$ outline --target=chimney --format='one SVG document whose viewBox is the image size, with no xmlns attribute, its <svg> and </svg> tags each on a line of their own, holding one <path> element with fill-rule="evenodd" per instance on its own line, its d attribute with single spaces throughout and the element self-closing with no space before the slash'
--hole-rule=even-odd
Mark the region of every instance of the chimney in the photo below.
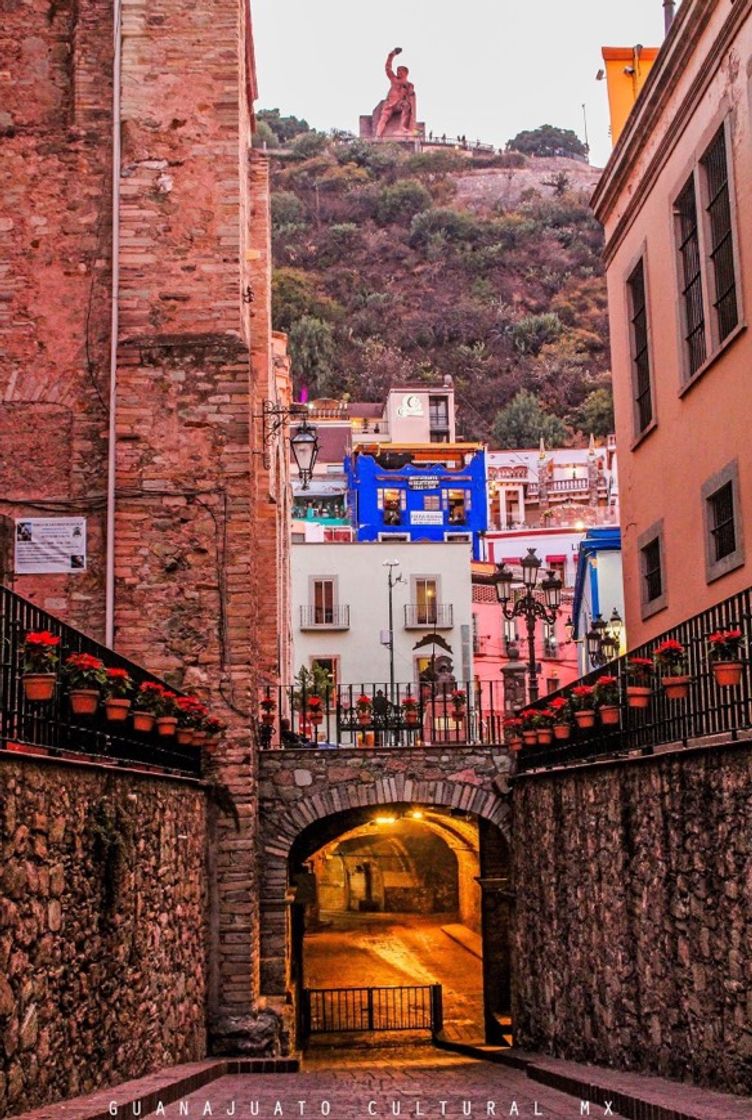
<svg viewBox="0 0 752 1120">
<path fill-rule="evenodd" d="M 675 0 L 663 0 L 665 31 L 667 36 L 674 20 L 676 3 Z"/>
</svg>

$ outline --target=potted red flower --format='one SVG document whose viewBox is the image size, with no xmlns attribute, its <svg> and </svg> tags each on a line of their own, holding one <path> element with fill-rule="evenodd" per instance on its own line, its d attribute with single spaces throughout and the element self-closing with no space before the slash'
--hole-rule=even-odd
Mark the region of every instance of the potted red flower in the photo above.
<svg viewBox="0 0 752 1120">
<path fill-rule="evenodd" d="M 134 686 L 132 678 L 126 669 L 118 667 L 110 667 L 105 670 L 105 713 L 108 720 L 115 722 L 121 722 L 127 719 L 131 703 L 130 695 Z"/>
<path fill-rule="evenodd" d="M 553 723 L 555 716 L 555 712 L 548 708 L 535 711 L 534 722 L 536 732 L 537 744 L 543 746 L 550 745 L 553 740 Z"/>
<path fill-rule="evenodd" d="M 620 698 L 618 680 L 616 676 L 604 674 L 597 679 L 594 686 L 594 697 L 600 720 L 603 725 L 618 725 L 620 718 L 620 710 L 619 706 Z"/>
<path fill-rule="evenodd" d="M 262 698 L 259 704 L 261 712 L 261 721 L 263 725 L 269 726 L 273 726 L 275 721 L 275 717 L 274 713 L 276 708 L 276 701 L 268 694 Z"/>
<path fill-rule="evenodd" d="M 571 735 L 572 719 L 571 706 L 569 700 L 563 696 L 552 699 L 549 703 L 549 709 L 554 713 L 553 726 L 553 735 L 556 740 L 561 741 L 568 741 Z"/>
<path fill-rule="evenodd" d="M 451 700 L 453 708 L 452 718 L 458 722 L 464 718 L 467 701 L 467 696 L 464 690 L 460 689 L 454 689 L 451 694 Z"/>
<path fill-rule="evenodd" d="M 205 748 L 209 750 L 216 746 L 223 733 L 227 730 L 227 725 L 217 717 L 213 716 L 208 716 L 204 721 L 204 729 L 207 735 L 207 738 L 204 744 Z"/>
<path fill-rule="evenodd" d="M 418 702 L 416 697 L 408 694 L 403 699 L 402 706 L 405 722 L 409 725 L 414 726 L 418 724 L 419 720 Z"/>
<path fill-rule="evenodd" d="M 309 722 L 315 726 L 321 725 L 323 719 L 323 702 L 320 696 L 314 694 L 309 696 L 307 701 L 308 713 Z"/>
<path fill-rule="evenodd" d="M 68 687 L 68 694 L 72 712 L 76 715 L 94 715 L 98 708 L 102 690 L 106 683 L 106 670 L 102 660 L 86 653 L 77 653 L 69 656 L 64 663 L 62 671 Z"/>
<path fill-rule="evenodd" d="M 526 747 L 536 745 L 538 741 L 536 720 L 537 718 L 537 712 L 533 709 L 526 709 L 522 711 L 520 718 L 523 743 Z"/>
<path fill-rule="evenodd" d="M 23 647 L 23 669 L 22 678 L 26 699 L 34 701 L 48 701 L 53 697 L 56 680 L 56 669 L 59 658 L 58 648 L 62 639 L 48 631 L 33 631 L 26 634 Z"/>
<path fill-rule="evenodd" d="M 684 645 L 675 639 L 666 639 L 653 648 L 653 660 L 661 675 L 661 682 L 668 699 L 685 699 L 688 695 L 691 678 L 686 672 L 686 651 Z"/>
<path fill-rule="evenodd" d="M 504 735 L 505 743 L 509 751 L 516 752 L 520 750 L 523 742 L 522 733 L 523 722 L 521 718 L 517 717 L 507 717 L 504 721 Z"/>
<path fill-rule="evenodd" d="M 157 695 L 154 710 L 157 734 L 162 737 L 169 737 L 175 735 L 178 723 L 178 710 L 176 703 L 178 698 L 175 692 L 163 687 Z"/>
<path fill-rule="evenodd" d="M 355 704 L 357 715 L 359 726 L 366 726 L 370 724 L 372 719 L 372 700 L 367 694 L 363 693 L 356 700 Z"/>
<path fill-rule="evenodd" d="M 724 687 L 734 686 L 740 684 L 742 669 L 742 654 L 744 646 L 744 639 L 742 631 L 737 628 L 726 630 L 720 630 L 710 635 L 708 642 L 711 665 L 717 686 Z"/>
<path fill-rule="evenodd" d="M 186 696 L 177 696 L 174 702 L 175 713 L 177 717 L 176 738 L 179 745 L 189 745 L 197 740 L 197 734 L 200 730 L 200 724 L 206 709 L 196 697 L 190 695 Z"/>
<path fill-rule="evenodd" d="M 652 658 L 638 657 L 627 658 L 626 666 L 627 680 L 627 700 L 629 707 L 637 709 L 646 709 L 649 705 L 652 689 L 653 662 Z"/>
<path fill-rule="evenodd" d="M 157 682 L 145 681 L 139 687 L 133 705 L 132 718 L 134 731 L 148 733 L 152 731 L 155 723 L 157 702 L 160 695 L 164 690 L 164 686 Z"/>
<path fill-rule="evenodd" d="M 594 686 L 588 685 L 579 685 L 573 687 L 571 691 L 571 703 L 575 720 L 579 728 L 591 728 L 595 725 Z"/>
</svg>

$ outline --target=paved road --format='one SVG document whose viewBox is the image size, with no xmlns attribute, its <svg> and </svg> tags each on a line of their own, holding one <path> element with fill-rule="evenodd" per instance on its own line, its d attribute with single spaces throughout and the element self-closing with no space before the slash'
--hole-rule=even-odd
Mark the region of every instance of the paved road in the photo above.
<svg viewBox="0 0 752 1120">
<path fill-rule="evenodd" d="M 307 1063 L 300 1074 L 225 1077 L 184 1099 L 180 1110 L 180 1101 L 150 1115 L 167 1119 L 232 1116 L 239 1120 L 252 1116 L 262 1120 L 301 1118 L 305 1120 L 391 1120 L 395 1117 L 430 1120 L 493 1117 L 545 1118 L 549 1120 L 579 1120 L 582 1114 L 579 1100 L 531 1081 L 521 1071 L 438 1053 L 430 1047 L 386 1051 L 376 1047 L 363 1054 L 346 1053 L 338 1064 Z M 603 1117 L 603 1106 L 591 1105 L 590 1117 Z M 623 1120 L 617 1112 L 606 1113 L 615 1120 Z"/>
<path fill-rule="evenodd" d="M 305 986 L 321 988 L 441 983 L 443 988 L 445 1030 L 452 1037 L 479 1040 L 483 1033 L 482 969 L 481 960 L 441 932 L 441 925 L 452 919 L 418 915 L 367 914 L 362 915 L 324 913 L 323 920 L 332 924 L 329 928 L 306 935 L 304 951 Z"/>
</svg>

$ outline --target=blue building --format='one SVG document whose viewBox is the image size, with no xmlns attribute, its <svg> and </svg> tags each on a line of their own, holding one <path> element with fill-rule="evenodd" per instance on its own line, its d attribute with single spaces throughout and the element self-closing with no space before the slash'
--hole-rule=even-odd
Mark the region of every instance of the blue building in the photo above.
<svg viewBox="0 0 752 1120">
<path fill-rule="evenodd" d="M 484 446 L 476 443 L 406 445 L 384 444 L 355 451 L 345 459 L 349 507 L 357 541 L 400 540 L 437 542 L 465 538 L 472 544 L 473 559 L 481 559 L 481 535 L 486 531 L 488 522 L 486 492 L 486 459 Z"/>
<path fill-rule="evenodd" d="M 586 636 L 594 620 L 600 615 L 607 621 L 615 609 L 622 619 L 624 615 L 624 601 L 620 528 L 615 527 L 590 527 L 580 545 L 572 609 L 573 639 L 579 642 L 580 660 L 580 670 L 583 675 L 593 668 L 588 658 Z M 623 635 L 621 653 L 626 649 L 626 635 Z"/>
</svg>

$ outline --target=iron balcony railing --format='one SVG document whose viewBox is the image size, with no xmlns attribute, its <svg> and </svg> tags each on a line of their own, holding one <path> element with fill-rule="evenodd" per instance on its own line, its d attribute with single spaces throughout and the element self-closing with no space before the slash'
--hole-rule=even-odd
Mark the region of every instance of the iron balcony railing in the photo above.
<svg viewBox="0 0 752 1120">
<path fill-rule="evenodd" d="M 272 688 L 260 693 L 258 715 L 261 745 L 266 748 L 355 747 L 404 747 L 479 744 L 493 747 L 502 743 L 505 713 L 502 681 L 400 683 L 372 682 L 325 687 L 318 692 L 296 686 Z"/>
<path fill-rule="evenodd" d="M 593 728 L 574 728 L 568 741 L 554 741 L 551 745 L 523 747 L 518 758 L 518 772 L 615 756 L 634 754 L 651 755 L 658 747 L 675 743 L 684 745 L 713 736 L 725 736 L 732 741 L 738 738 L 739 732 L 752 727 L 752 668 L 749 651 L 752 634 L 752 589 L 748 589 L 676 626 L 531 706 L 537 709 L 547 709 L 555 698 L 571 696 L 572 687 L 595 684 L 602 675 L 616 676 L 619 692 L 618 723 L 605 726 L 598 716 Z M 652 658 L 656 646 L 669 638 L 680 642 L 686 649 L 686 667 L 680 672 L 689 677 L 688 695 L 683 699 L 670 699 L 662 682 L 662 675 L 676 675 L 680 670 L 657 672 L 651 675 L 649 703 L 644 709 L 629 706 L 627 666 L 631 658 Z M 718 685 L 709 655 L 708 639 L 712 633 L 737 628 L 743 632 L 745 642 L 740 683 L 730 686 Z"/>
<path fill-rule="evenodd" d="M 430 1030 L 434 1036 L 443 1028 L 442 988 L 440 984 L 425 985 L 330 989 L 303 989 L 303 1021 L 304 1035 L 334 1033 Z"/>
<path fill-rule="evenodd" d="M 139 734 L 132 730 L 129 721 L 123 724 L 107 722 L 101 707 L 95 716 L 77 716 L 72 713 L 68 699 L 59 681 L 51 701 L 31 701 L 26 698 L 22 678 L 23 643 L 27 632 L 47 630 L 62 639 L 58 648 L 59 666 L 72 653 L 86 653 L 101 659 L 107 667 L 126 668 L 138 690 L 141 682 L 160 680 L 152 674 L 42 610 L 37 606 L 3 586 L 0 590 L 0 751 L 41 754 L 163 770 L 184 775 L 199 776 L 201 771 L 201 747 L 178 745 L 173 737 L 161 737 L 156 734 Z"/>
<path fill-rule="evenodd" d="M 404 608 L 405 628 L 411 629 L 424 628 L 451 628 L 453 624 L 453 604 L 432 602 L 430 603 L 406 604 Z"/>
<path fill-rule="evenodd" d="M 300 629 L 318 629 L 345 630 L 350 628 L 350 608 L 348 604 L 339 604 L 326 607 L 310 605 L 300 605 Z"/>
</svg>

